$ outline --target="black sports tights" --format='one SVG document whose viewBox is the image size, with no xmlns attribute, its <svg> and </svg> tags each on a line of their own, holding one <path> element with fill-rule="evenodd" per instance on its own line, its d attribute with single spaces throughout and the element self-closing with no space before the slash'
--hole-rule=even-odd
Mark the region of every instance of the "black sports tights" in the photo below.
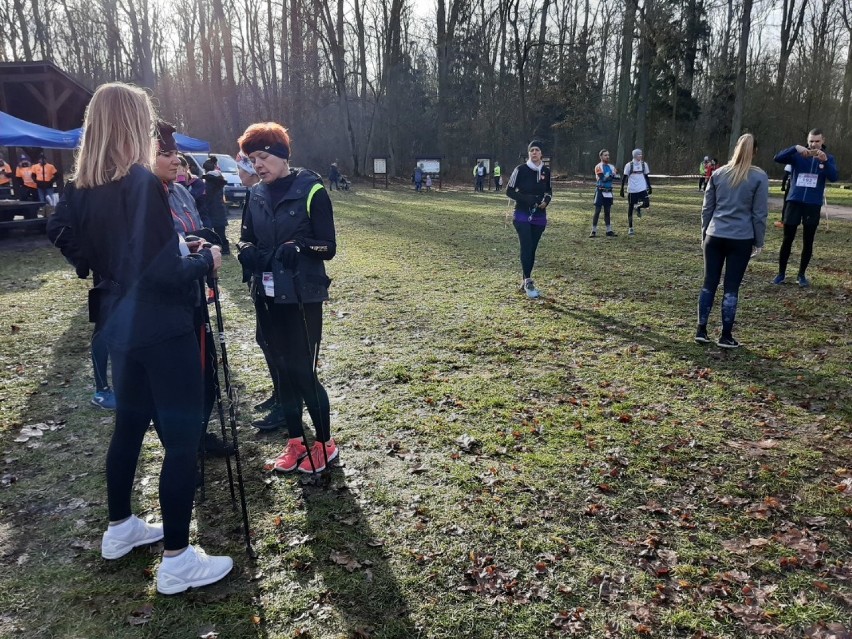
<svg viewBox="0 0 852 639">
<path fill-rule="evenodd" d="M 518 234 L 520 246 L 520 258 L 524 279 L 530 278 L 533 269 L 537 247 L 541 237 L 546 227 L 541 225 L 535 225 L 530 223 L 514 221 L 514 226 Z"/>
<path fill-rule="evenodd" d="M 196 485 L 196 457 L 202 430 L 203 389 L 198 341 L 192 332 L 157 344 L 128 351 L 112 349 L 113 383 L 117 405 L 115 428 L 107 455 L 106 466 L 109 519 L 114 522 L 131 516 L 131 494 L 135 472 L 144 436 L 153 417 L 158 416 L 158 433 L 166 452 L 160 474 L 159 493 L 164 529 L 164 546 L 166 550 L 180 550 L 189 544 L 189 529 Z"/>
<path fill-rule="evenodd" d="M 803 225 L 803 239 L 801 256 L 800 261 L 799 274 L 804 275 L 811 259 L 813 251 L 813 245 L 818 225 Z M 784 235 L 779 254 L 779 274 L 785 274 L 793 243 L 795 239 L 798 225 L 784 224 Z"/>
<path fill-rule="evenodd" d="M 325 442 L 330 439 L 330 409 L 328 395 L 315 373 L 315 365 L 322 333 L 322 303 L 304 303 L 304 317 L 297 304 L 275 304 L 272 298 L 264 297 L 256 303 L 257 318 L 267 345 L 270 358 L 278 378 L 279 401 L 283 409 L 289 436 L 293 438 L 302 436 L 302 402 L 306 405 L 314 426 L 317 440 Z"/>
</svg>

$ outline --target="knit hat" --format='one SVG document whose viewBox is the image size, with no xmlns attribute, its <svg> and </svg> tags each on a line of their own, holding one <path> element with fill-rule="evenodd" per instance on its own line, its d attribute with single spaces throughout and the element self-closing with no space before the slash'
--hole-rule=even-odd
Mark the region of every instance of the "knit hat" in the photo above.
<svg viewBox="0 0 852 639">
<path fill-rule="evenodd" d="M 643 154 L 643 153 L 642 149 L 638 148 L 637 148 L 632 151 L 632 156 L 634 159 Z"/>
<path fill-rule="evenodd" d="M 256 171 L 254 167 L 248 157 L 241 152 L 238 152 L 236 156 L 236 161 L 239 168 L 245 172 L 250 175 L 256 175 Z"/>
<path fill-rule="evenodd" d="M 529 143 L 528 148 L 528 152 L 533 148 L 538 148 L 542 153 L 543 151 L 543 144 L 540 140 L 534 139 Z"/>
<path fill-rule="evenodd" d="M 177 146 L 173 135 L 176 131 L 176 128 L 171 124 L 162 120 L 158 120 L 156 125 L 157 133 L 158 152 L 163 153 L 168 153 L 177 151 Z"/>
</svg>

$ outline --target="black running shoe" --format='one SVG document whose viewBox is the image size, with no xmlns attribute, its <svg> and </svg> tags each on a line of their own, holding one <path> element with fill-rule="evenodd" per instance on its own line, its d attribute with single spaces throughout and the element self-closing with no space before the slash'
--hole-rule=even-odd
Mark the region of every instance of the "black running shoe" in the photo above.
<svg viewBox="0 0 852 639">
<path fill-rule="evenodd" d="M 276 399 L 273 393 L 269 398 L 258 404 L 253 407 L 255 411 L 260 412 L 268 411 L 272 409 L 276 404 Z"/>
<path fill-rule="evenodd" d="M 709 337 L 706 329 L 699 328 L 696 333 L 694 339 L 695 342 L 701 344 L 708 344 L 712 342 Z"/>
<path fill-rule="evenodd" d="M 232 444 L 226 442 L 215 433 L 206 431 L 203 442 L 205 452 L 208 456 L 215 457 L 222 457 L 231 456 L 235 453 Z"/>
<path fill-rule="evenodd" d="M 617 237 L 617 234 L 613 231 L 607 231 L 606 234 L 607 237 Z"/>
<path fill-rule="evenodd" d="M 736 349 L 741 345 L 731 336 L 721 336 L 717 342 L 717 346 L 721 348 L 730 349 Z"/>
<path fill-rule="evenodd" d="M 261 431 L 271 431 L 279 429 L 285 425 L 285 418 L 280 406 L 276 405 L 265 418 L 253 421 L 251 425 Z"/>
</svg>

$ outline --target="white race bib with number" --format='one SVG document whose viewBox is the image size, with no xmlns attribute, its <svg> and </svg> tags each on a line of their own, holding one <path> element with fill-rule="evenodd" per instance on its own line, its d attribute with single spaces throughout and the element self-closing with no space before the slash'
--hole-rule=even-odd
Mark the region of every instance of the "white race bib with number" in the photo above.
<svg viewBox="0 0 852 639">
<path fill-rule="evenodd" d="M 797 175 L 796 186 L 806 188 L 816 188 L 818 183 L 818 175 L 811 173 L 801 173 Z"/>
<path fill-rule="evenodd" d="M 606 198 L 612 199 L 613 197 L 613 193 L 604 191 L 602 194 L 603 197 Z"/>
<path fill-rule="evenodd" d="M 272 272 L 263 272 L 262 279 L 265 295 L 269 297 L 274 297 L 274 281 Z"/>
</svg>

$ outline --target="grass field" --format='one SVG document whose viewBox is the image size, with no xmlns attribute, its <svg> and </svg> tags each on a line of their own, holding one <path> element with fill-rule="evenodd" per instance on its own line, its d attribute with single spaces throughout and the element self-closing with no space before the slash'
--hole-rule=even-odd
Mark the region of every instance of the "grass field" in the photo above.
<svg viewBox="0 0 852 639">
<path fill-rule="evenodd" d="M 588 239 L 591 191 L 557 190 L 534 276 L 545 297 L 532 303 L 521 295 L 515 231 L 505 222 L 506 199 L 493 193 L 384 191 L 367 188 L 334 196 L 340 251 L 328 268 L 333 281 L 319 371 L 332 399 L 332 425 L 343 461 L 325 490 L 264 469 L 284 444 L 282 434 L 257 435 L 249 425 L 253 405 L 268 395 L 265 363 L 254 341 L 253 310 L 232 257 L 222 275 L 228 354 L 240 396 L 241 443 L 256 561 L 246 559 L 222 461 L 208 464 L 207 500 L 197 506 L 192 538 L 209 552 L 232 554 L 236 569 L 223 583 L 181 596 L 157 596 L 154 583 L 160 549 L 140 549 L 113 563 L 100 559 L 99 542 L 106 520 L 103 462 L 113 416 L 88 404 L 92 389 L 84 283 L 43 238 L 10 237 L 0 241 L 0 448 L 0 637 L 36 639 L 225 638 L 315 639 L 616 637 L 824 637 L 852 630 L 852 346 L 849 339 L 852 223 L 835 222 L 817 237 L 810 290 L 771 286 L 781 235 L 770 223 L 765 250 L 746 272 L 735 334 L 745 347 L 732 353 L 693 344 L 696 300 L 701 283 L 699 195 L 694 188 L 660 187 L 634 238 L 626 237 L 624 202 L 617 200 L 614 214 L 620 237 Z M 163 452 L 151 434 L 137 473 L 138 514 L 157 517 L 157 475 Z M 711 336 L 719 333 L 718 307 L 711 321 Z"/>
</svg>

